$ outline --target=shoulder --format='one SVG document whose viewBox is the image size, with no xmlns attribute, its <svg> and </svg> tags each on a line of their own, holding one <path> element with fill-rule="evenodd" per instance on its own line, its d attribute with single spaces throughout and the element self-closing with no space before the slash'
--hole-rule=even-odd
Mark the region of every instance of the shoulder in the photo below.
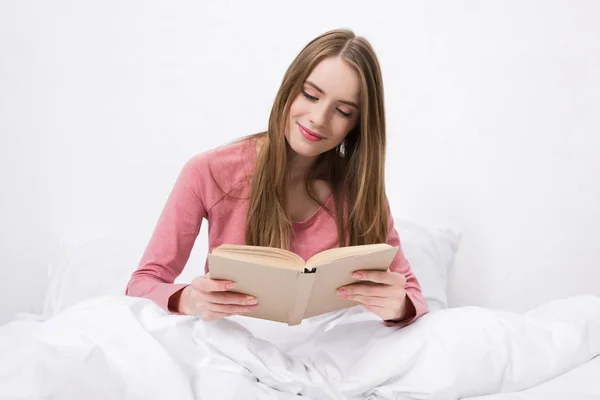
<svg viewBox="0 0 600 400">
<path fill-rule="evenodd" d="M 222 196 L 236 188 L 243 188 L 248 181 L 254 167 L 256 148 L 256 143 L 251 139 L 246 139 L 217 147 L 194 155 L 185 163 L 184 170 L 187 176 L 193 180 L 198 191 L 205 198 L 207 208 L 215 204 Z"/>
<path fill-rule="evenodd" d="M 244 140 L 227 144 L 193 155 L 186 163 L 186 167 L 190 169 L 195 170 L 198 175 L 210 175 L 210 171 L 214 175 L 226 176 L 239 171 L 248 170 L 252 159 L 251 154 L 252 143 L 248 140 Z"/>
</svg>

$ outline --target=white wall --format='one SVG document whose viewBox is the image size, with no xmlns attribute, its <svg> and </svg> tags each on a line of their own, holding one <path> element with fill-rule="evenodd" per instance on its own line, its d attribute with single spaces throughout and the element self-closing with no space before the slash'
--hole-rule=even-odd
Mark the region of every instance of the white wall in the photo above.
<svg viewBox="0 0 600 400">
<path fill-rule="evenodd" d="M 600 294 L 599 238 L 596 227 L 600 225 L 600 143 L 598 109 L 600 105 L 600 3 L 592 1 L 473 1 L 391 2 L 375 7 L 364 1 L 323 2 L 317 1 L 290 2 L 108 1 L 101 2 L 0 0 L 0 217 L 0 323 L 6 322 L 18 312 L 40 312 L 48 280 L 48 262 L 56 256 L 61 238 L 81 232 L 113 232 L 147 241 L 182 164 L 193 155 L 243 135 L 265 129 L 274 96 L 287 66 L 308 41 L 329 29 L 348 26 L 371 41 L 381 60 L 385 85 L 389 141 L 388 160 L 388 190 L 395 215 L 433 224 L 459 227 L 464 235 L 456 269 L 451 276 L 451 298 L 454 305 L 473 304 L 522 311 L 548 299 L 589 292 Z"/>
</svg>

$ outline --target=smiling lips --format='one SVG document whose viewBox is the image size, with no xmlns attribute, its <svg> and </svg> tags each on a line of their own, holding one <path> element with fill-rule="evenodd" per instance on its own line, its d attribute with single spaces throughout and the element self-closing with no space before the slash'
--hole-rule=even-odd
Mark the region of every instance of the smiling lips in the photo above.
<svg viewBox="0 0 600 400">
<path fill-rule="evenodd" d="M 319 141 L 324 139 L 325 138 L 312 131 L 304 127 L 298 123 L 299 129 L 303 136 L 307 139 L 313 141 Z"/>
</svg>

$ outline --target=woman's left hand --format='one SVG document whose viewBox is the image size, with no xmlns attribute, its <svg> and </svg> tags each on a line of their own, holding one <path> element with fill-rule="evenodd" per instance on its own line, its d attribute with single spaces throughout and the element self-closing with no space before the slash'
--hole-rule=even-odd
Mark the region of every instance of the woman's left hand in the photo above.
<svg viewBox="0 0 600 400">
<path fill-rule="evenodd" d="M 403 319 L 406 313 L 406 293 L 405 289 L 406 279 L 404 275 L 400 273 L 389 271 L 364 271 L 360 270 L 353 273 L 354 278 L 363 281 L 338 288 L 337 293 L 340 297 L 357 302 L 367 309 L 385 320 L 398 320 Z"/>
</svg>

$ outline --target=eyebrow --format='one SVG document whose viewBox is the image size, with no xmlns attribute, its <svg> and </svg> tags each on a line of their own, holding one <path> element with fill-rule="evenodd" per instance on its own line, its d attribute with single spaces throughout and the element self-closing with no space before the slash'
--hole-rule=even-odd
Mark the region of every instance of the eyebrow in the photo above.
<svg viewBox="0 0 600 400">
<path fill-rule="evenodd" d="M 306 80 L 305 83 L 313 87 L 322 94 L 325 94 L 325 92 L 315 84 L 313 82 Z M 345 100 L 339 100 L 340 102 L 354 107 L 359 110 L 359 106 L 354 102 Z"/>
</svg>

